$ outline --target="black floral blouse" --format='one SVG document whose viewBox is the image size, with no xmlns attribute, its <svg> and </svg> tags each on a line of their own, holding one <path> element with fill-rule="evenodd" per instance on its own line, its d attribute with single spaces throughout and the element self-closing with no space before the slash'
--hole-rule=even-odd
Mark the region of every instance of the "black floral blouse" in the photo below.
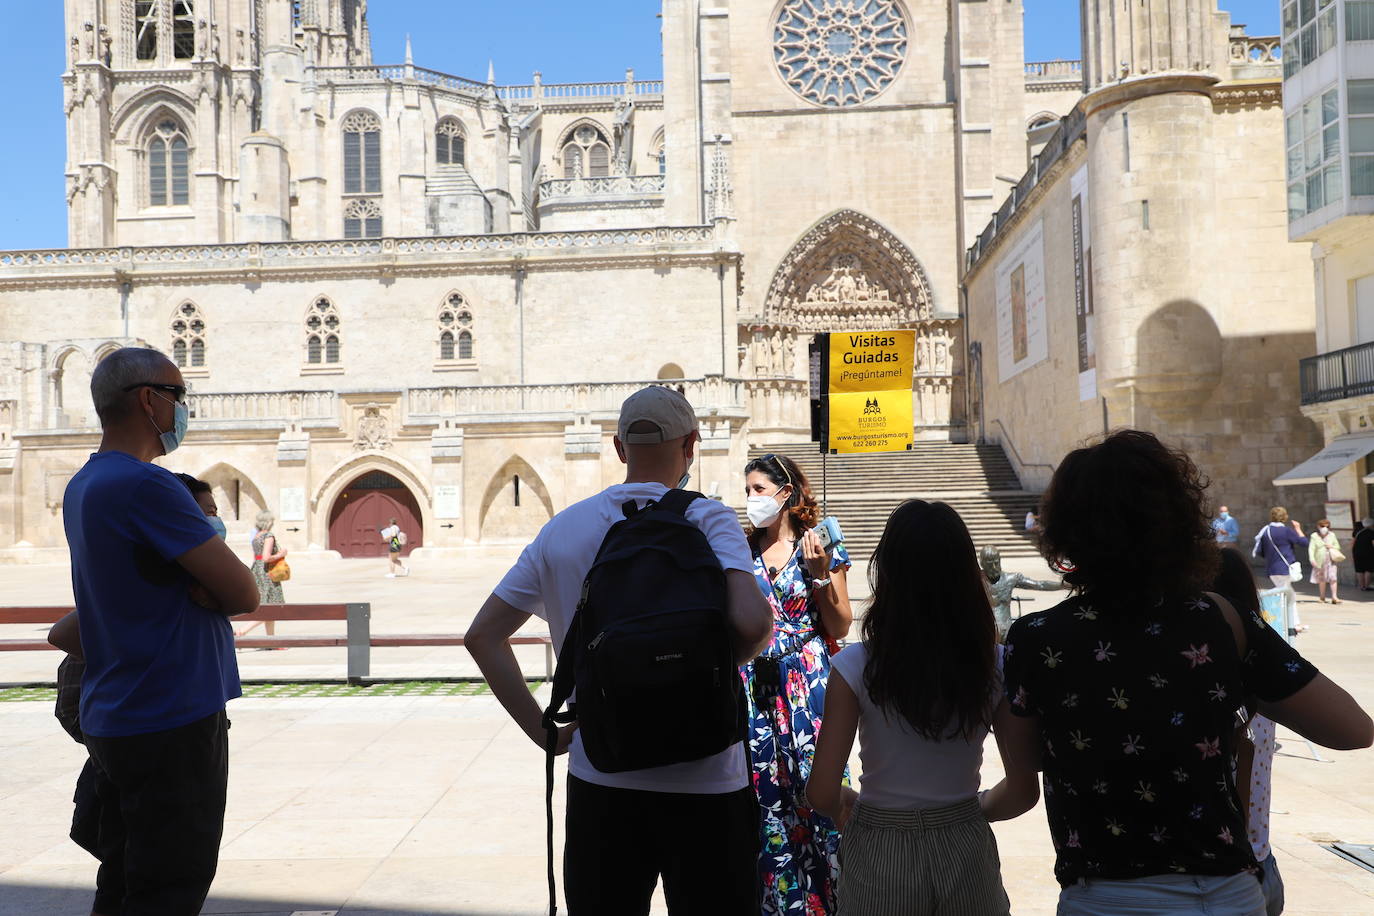
<svg viewBox="0 0 1374 916">
<path fill-rule="evenodd" d="M 1253 698 L 1274 702 L 1290 696 L 1313 679 L 1318 671 L 1257 617 L 1243 611 L 1248 657 L 1240 661 L 1232 632 L 1219 608 L 1205 596 L 1181 601 L 1101 595 L 1100 590 L 1070 599 L 1049 610 L 1025 616 L 1013 624 L 1005 642 L 1004 681 L 1013 713 L 1038 718 L 1042 737 L 1043 787 L 1059 882 L 1066 886 L 1081 878 L 1129 879 L 1168 872 L 1227 876 L 1256 866 L 1235 785 L 1233 744 L 1238 709 Z"/>
</svg>

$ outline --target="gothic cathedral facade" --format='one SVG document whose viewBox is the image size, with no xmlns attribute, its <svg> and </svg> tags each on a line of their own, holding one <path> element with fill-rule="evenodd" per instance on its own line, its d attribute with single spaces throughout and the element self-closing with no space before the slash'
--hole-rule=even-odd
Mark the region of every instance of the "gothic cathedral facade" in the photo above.
<svg viewBox="0 0 1374 916">
<path fill-rule="evenodd" d="M 808 440 L 806 342 L 815 331 L 903 327 L 920 333 L 914 400 L 917 438 L 963 440 L 967 435 L 959 272 L 962 254 L 1052 126 L 1082 95 L 1077 62 L 1024 62 L 1021 3 L 914 0 L 662 0 L 663 79 L 598 73 L 606 82 L 497 84 L 493 73 L 463 77 L 415 64 L 408 46 L 395 64 L 374 60 L 366 0 L 65 0 L 68 250 L 0 252 L 0 307 L 7 318 L 0 364 L 0 560 L 36 560 L 62 552 L 62 489 L 99 437 L 87 390 L 92 367 L 114 346 L 159 347 L 179 364 L 193 390 L 192 436 L 165 464 L 211 481 L 232 531 L 247 531 L 258 509 L 274 511 L 287 547 L 355 554 L 377 550 L 367 535 L 384 515 L 405 514 L 413 550 L 526 538 L 557 509 L 619 478 L 611 437 L 621 399 L 655 380 L 682 388 L 698 409 L 703 437 L 695 480 L 734 503 L 748 445 Z"/>
</svg>

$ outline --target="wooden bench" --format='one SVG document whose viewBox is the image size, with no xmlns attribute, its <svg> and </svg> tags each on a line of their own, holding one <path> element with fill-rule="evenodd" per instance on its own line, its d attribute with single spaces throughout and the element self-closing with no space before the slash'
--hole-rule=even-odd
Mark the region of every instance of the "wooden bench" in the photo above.
<svg viewBox="0 0 1374 916">
<path fill-rule="evenodd" d="M 347 647 L 347 678 L 350 683 L 360 683 L 370 675 L 370 651 L 373 647 L 434 646 L 464 646 L 464 634 L 430 634 L 372 635 L 370 629 L 371 608 L 369 603 L 305 604 L 263 605 L 256 612 L 231 618 L 231 623 L 282 621 L 346 621 L 346 635 L 236 635 L 235 646 L 242 648 Z M 0 624 L 52 624 L 74 609 L 71 607 L 0 607 Z M 543 645 L 545 649 L 546 678 L 552 680 L 554 665 L 553 640 L 547 635 L 514 636 L 508 641 L 512 645 Z M 0 651 L 25 651 L 54 649 L 45 639 L 24 638 L 20 639 L 0 639 Z"/>
</svg>

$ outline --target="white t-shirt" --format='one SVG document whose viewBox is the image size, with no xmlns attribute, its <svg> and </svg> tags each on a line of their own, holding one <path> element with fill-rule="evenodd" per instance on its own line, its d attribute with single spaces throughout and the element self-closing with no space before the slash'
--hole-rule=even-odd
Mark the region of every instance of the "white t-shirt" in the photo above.
<svg viewBox="0 0 1374 916">
<path fill-rule="evenodd" d="M 885 717 L 883 710 L 874 705 L 864 684 L 864 670 L 867 660 L 866 644 L 856 643 L 832 657 L 832 675 L 840 675 L 858 697 L 860 712 L 858 731 L 861 767 L 860 801 L 874 807 L 901 810 L 925 809 L 943 807 L 975 797 L 979 789 L 983 747 L 988 730 L 979 727 L 972 741 L 957 737 L 941 741 L 931 741 L 916 734 L 899 714 L 893 713 Z M 1001 689 L 994 684 L 993 697 Z"/>
<path fill-rule="evenodd" d="M 548 622 L 556 653 L 560 651 L 580 598 L 582 583 L 609 528 L 624 517 L 622 504 L 633 499 L 639 506 L 666 493 L 668 488 L 658 483 L 617 484 L 556 514 L 544 527 L 495 589 L 496 596 L 514 607 Z M 744 750 L 740 743 L 702 760 L 643 770 L 606 774 L 595 769 L 587 758 L 579 735 L 575 735 L 570 751 L 569 772 L 587 782 L 615 788 L 695 794 L 721 794 L 745 788 L 749 783 Z M 686 510 L 686 518 L 702 529 L 723 568 L 752 572 L 753 558 L 735 512 L 721 503 L 708 499 L 697 499 Z M 652 740 L 653 729 L 665 727 L 690 727 L 690 710 L 665 710 L 663 722 L 646 723 L 645 740 Z"/>
</svg>

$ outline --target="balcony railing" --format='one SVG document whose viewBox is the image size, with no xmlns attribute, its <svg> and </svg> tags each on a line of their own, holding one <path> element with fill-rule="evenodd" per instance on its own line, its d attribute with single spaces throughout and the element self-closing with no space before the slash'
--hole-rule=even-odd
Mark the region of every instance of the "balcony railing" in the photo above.
<svg viewBox="0 0 1374 916">
<path fill-rule="evenodd" d="M 698 409 L 738 409 L 744 407 L 744 389 L 742 380 L 714 376 L 701 379 L 657 382 L 643 381 L 473 386 L 457 386 L 437 388 L 410 388 L 406 394 L 406 416 L 409 422 L 422 422 L 455 417 L 467 419 L 482 417 L 498 420 L 523 414 L 615 413 L 632 393 L 650 385 L 663 384 L 681 390 Z"/>
<path fill-rule="evenodd" d="M 493 93 L 507 102 L 533 102 L 630 97 L 662 97 L 663 80 L 627 80 L 572 83 L 541 83 L 498 86 L 410 64 L 311 67 L 309 72 L 317 83 L 337 83 L 363 81 L 395 81 L 410 80 L 477 96 Z"/>
<path fill-rule="evenodd" d="M 1301 405 L 1322 403 L 1374 393 L 1374 341 L 1303 359 L 1300 363 Z"/>
<path fill-rule="evenodd" d="M 542 181 L 539 186 L 540 199 L 545 202 L 556 199 L 660 195 L 664 194 L 665 176 L 657 174 L 634 176 L 616 176 L 576 179 L 550 179 Z"/>
<path fill-rule="evenodd" d="M 1024 66 L 1024 75 L 1026 82 L 1082 82 L 1082 60 L 1069 60 L 1059 59 L 1047 61 L 1025 61 Z"/>
</svg>

